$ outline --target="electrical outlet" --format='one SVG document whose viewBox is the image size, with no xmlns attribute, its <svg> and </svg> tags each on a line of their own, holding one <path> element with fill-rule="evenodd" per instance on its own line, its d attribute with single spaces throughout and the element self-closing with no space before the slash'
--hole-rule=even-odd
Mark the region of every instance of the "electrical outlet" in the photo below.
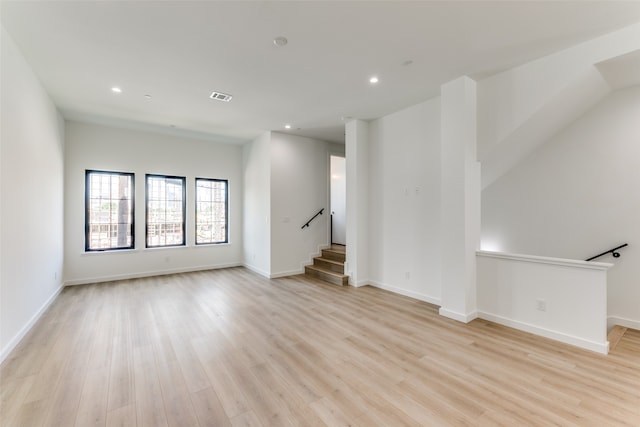
<svg viewBox="0 0 640 427">
<path fill-rule="evenodd" d="M 543 299 L 537 299 L 536 302 L 537 310 L 545 312 L 547 309 L 546 301 Z"/>
</svg>

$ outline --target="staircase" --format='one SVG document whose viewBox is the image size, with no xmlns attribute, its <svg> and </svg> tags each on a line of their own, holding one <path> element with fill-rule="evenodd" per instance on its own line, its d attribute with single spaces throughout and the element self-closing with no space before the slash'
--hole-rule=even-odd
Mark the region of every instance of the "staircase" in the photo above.
<svg viewBox="0 0 640 427">
<path fill-rule="evenodd" d="M 341 286 L 348 284 L 348 276 L 344 274 L 344 263 L 346 259 L 346 247 L 339 245 L 332 245 L 331 249 L 326 249 L 322 250 L 322 256 L 314 258 L 314 265 L 305 266 L 305 274 L 309 275 L 333 284 Z"/>
<path fill-rule="evenodd" d="M 608 340 L 610 345 L 609 350 L 611 351 L 615 349 L 620 340 L 627 330 L 627 328 L 619 325 L 615 325 L 609 333 L 608 336 Z"/>
</svg>

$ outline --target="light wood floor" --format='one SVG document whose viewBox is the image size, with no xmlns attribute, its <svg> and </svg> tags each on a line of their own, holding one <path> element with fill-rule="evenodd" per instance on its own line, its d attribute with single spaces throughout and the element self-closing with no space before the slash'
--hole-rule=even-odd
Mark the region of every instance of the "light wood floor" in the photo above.
<svg viewBox="0 0 640 427">
<path fill-rule="evenodd" d="M 302 276 L 272 280 L 264 279 L 242 268 L 211 271 L 66 288 L 29 334 L 1 366 L 1 426 L 116 426 L 205 426 L 334 426 L 563 425 L 595 426 L 640 425 L 640 332 L 628 331 L 610 356 L 603 356 L 479 320 L 464 325 L 437 315 L 437 307 L 370 287 L 336 287 Z"/>
</svg>

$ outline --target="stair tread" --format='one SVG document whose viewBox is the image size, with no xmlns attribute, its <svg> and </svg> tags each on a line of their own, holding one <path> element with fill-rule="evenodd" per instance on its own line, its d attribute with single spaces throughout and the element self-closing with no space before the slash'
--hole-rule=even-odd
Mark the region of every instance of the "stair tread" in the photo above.
<svg viewBox="0 0 640 427">
<path fill-rule="evenodd" d="M 346 253 L 346 249 L 342 248 L 331 247 L 323 249 L 329 251 L 330 251 L 338 253 Z"/>
<path fill-rule="evenodd" d="M 332 259 L 321 257 L 316 257 L 313 259 L 317 260 L 333 264 L 338 265 L 344 265 L 344 262 Z"/>
<path fill-rule="evenodd" d="M 305 267 L 312 270 L 313 270 L 322 272 L 332 276 L 343 278 L 343 277 L 347 277 L 346 275 L 335 271 L 324 268 L 320 266 L 314 265 L 309 265 Z"/>
</svg>

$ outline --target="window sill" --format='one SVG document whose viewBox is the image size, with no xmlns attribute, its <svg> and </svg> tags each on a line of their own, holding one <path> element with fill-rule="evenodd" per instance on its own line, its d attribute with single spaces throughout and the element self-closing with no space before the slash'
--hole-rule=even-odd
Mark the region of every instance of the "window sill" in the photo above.
<svg viewBox="0 0 640 427">
<path fill-rule="evenodd" d="M 145 247 L 141 250 L 146 251 L 153 251 L 177 249 L 185 249 L 189 247 L 190 246 L 184 245 L 174 245 L 170 246 L 163 246 L 149 247 Z"/>
<path fill-rule="evenodd" d="M 81 256 L 92 256 L 110 254 L 110 255 L 115 254 L 119 254 L 126 253 L 128 254 L 138 252 L 140 251 L 137 249 L 115 249 L 117 250 L 113 250 L 91 251 L 85 251 L 81 253 Z"/>
<path fill-rule="evenodd" d="M 86 251 L 79 254 L 82 256 L 97 256 L 104 255 L 127 254 L 149 251 L 176 250 L 198 248 L 207 248 L 218 247 L 231 246 L 233 243 L 228 242 L 226 243 L 215 243 L 207 244 L 191 245 L 169 246 L 134 249 L 105 250 L 103 251 Z"/>
</svg>

